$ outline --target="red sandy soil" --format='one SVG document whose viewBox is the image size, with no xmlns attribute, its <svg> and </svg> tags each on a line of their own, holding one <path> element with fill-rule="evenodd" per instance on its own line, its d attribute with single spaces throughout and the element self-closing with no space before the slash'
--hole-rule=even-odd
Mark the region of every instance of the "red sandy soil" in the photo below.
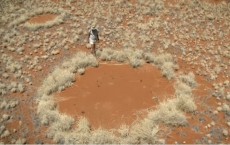
<svg viewBox="0 0 230 145">
<path fill-rule="evenodd" d="M 27 22 L 32 23 L 38 23 L 39 24 L 46 23 L 46 22 L 54 20 L 57 16 L 58 15 L 52 14 L 41 14 L 43 15 L 39 15 L 32 18 Z"/>
<path fill-rule="evenodd" d="M 76 118 L 83 115 L 87 117 L 94 128 L 101 126 L 105 128 L 115 128 L 124 123 L 131 124 L 136 119 L 139 114 L 156 105 L 161 101 L 175 92 L 172 86 L 173 82 L 170 82 L 164 78 L 159 70 L 149 65 L 145 65 L 135 70 L 128 65 L 100 64 L 99 68 L 91 68 L 87 70 L 85 75 L 81 76 L 77 76 L 76 84 L 60 93 L 56 95 L 60 111 L 71 115 Z M 167 136 L 166 143 L 175 143 L 175 141 L 182 144 L 185 140 L 188 143 L 195 143 L 212 130 L 210 128 L 206 129 L 205 126 L 213 121 L 216 123 L 216 127 L 227 128 L 226 122 L 223 111 L 217 115 L 215 120 L 210 117 L 211 115 L 206 111 L 212 110 L 218 106 L 217 102 L 222 102 L 222 100 L 218 100 L 210 95 L 213 88 L 210 82 L 207 82 L 203 77 L 195 76 L 199 86 L 194 92 L 196 104 L 198 105 L 198 111 L 194 114 L 188 114 L 188 120 L 190 125 L 186 127 L 175 128 L 171 129 L 172 133 Z M 27 143 L 36 143 L 37 138 L 41 140 L 45 143 L 51 143 L 53 142 L 45 138 L 46 131 L 42 128 L 38 133 L 34 120 L 31 116 L 36 110 L 36 104 L 32 101 L 34 93 L 41 83 L 46 75 L 51 71 L 52 67 L 59 63 L 55 61 L 62 61 L 63 56 L 67 56 L 80 50 L 88 51 L 83 46 L 78 46 L 75 48 L 71 48 L 69 52 L 61 52 L 56 58 L 54 62 L 47 65 L 45 61 L 42 65 L 47 68 L 41 72 L 37 72 L 27 71 L 35 78 L 40 78 L 34 80 L 30 91 L 25 94 L 14 94 L 10 96 L 13 98 L 19 98 L 20 102 L 14 114 L 23 114 L 23 117 L 14 117 L 12 122 L 7 125 L 7 128 L 11 131 L 17 128 L 17 133 L 12 133 L 12 136 L 22 135 L 26 131 L 28 132 Z M 28 21 L 31 23 L 43 23 L 54 20 L 57 15 L 49 14 L 45 14 L 34 17 Z M 184 62 L 179 61 L 180 71 L 187 72 L 195 70 L 193 69 Z M 216 4 L 225 0 L 207 0 L 208 2 Z M 200 131 L 196 132 L 193 128 L 194 126 L 199 127 Z M 224 143 L 230 143 L 230 139 L 226 137 Z M 214 142 L 218 141 L 216 137 L 209 138 Z M 7 138 L 3 140 L 9 144 L 11 140 Z M 151 98 L 156 96 L 159 100 Z M 52 1 L 58 2 L 61 0 L 53 0 Z M 173 0 L 172 3 L 177 2 L 177 0 Z M 202 117 L 205 121 L 201 122 Z M 171 3 L 171 0 L 166 1 Z M 21 124 L 19 120 L 23 121 Z"/>
<path fill-rule="evenodd" d="M 130 125 L 136 118 L 137 120 L 138 113 L 143 113 L 143 111 L 147 111 L 147 109 L 159 104 L 159 100 L 162 100 L 174 93 L 174 89 L 172 83 L 162 76 L 161 71 L 151 65 L 145 65 L 142 67 L 136 69 L 127 64 L 102 64 L 97 68 L 89 68 L 83 76 L 77 76 L 77 81 L 73 86 L 58 94 L 56 97 L 58 101 L 59 110 L 64 113 L 66 113 L 77 118 L 82 115 L 88 118 L 93 128 L 101 127 L 110 129 L 112 128 L 116 128 L 123 124 L 127 124 Z M 154 96 L 157 99 L 153 99 Z"/>
</svg>

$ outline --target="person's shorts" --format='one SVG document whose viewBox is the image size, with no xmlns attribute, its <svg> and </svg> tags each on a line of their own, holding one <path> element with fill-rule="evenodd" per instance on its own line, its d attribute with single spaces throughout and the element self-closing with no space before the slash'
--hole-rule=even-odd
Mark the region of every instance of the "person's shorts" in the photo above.
<svg viewBox="0 0 230 145">
<path fill-rule="evenodd" d="M 92 39 L 89 39 L 89 43 L 93 45 L 94 44 L 96 43 L 96 40 Z"/>
</svg>

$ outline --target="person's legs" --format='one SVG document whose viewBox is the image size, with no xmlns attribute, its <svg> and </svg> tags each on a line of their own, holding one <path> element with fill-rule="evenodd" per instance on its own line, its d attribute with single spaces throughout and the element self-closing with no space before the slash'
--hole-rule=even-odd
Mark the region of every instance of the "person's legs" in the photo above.
<svg viewBox="0 0 230 145">
<path fill-rule="evenodd" d="M 93 44 L 91 44 L 91 53 L 94 55 L 96 55 L 96 48 L 95 43 Z"/>
</svg>

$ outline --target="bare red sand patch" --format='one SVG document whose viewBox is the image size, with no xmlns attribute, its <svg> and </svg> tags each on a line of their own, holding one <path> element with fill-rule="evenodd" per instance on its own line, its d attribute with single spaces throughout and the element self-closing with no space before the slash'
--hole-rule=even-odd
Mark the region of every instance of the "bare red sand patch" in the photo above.
<svg viewBox="0 0 230 145">
<path fill-rule="evenodd" d="M 58 15 L 52 14 L 41 14 L 43 15 L 39 15 L 34 17 L 29 20 L 29 23 L 35 24 L 35 23 L 39 24 L 46 23 L 46 22 L 54 20 L 57 16 Z"/>
<path fill-rule="evenodd" d="M 130 124 L 137 119 L 138 114 L 142 114 L 144 112 L 149 108 L 153 107 L 168 96 L 174 95 L 174 89 L 172 83 L 162 76 L 161 72 L 156 68 L 151 65 L 145 65 L 142 67 L 135 69 L 128 65 L 102 64 L 97 68 L 91 68 L 86 71 L 85 75 L 78 77 L 76 83 L 71 87 L 60 93 L 56 95 L 60 112 L 65 113 L 72 116 L 76 118 L 76 119 L 81 116 L 84 116 L 88 118 L 93 128 L 103 127 L 104 128 L 116 128 L 123 124 Z"/>
</svg>

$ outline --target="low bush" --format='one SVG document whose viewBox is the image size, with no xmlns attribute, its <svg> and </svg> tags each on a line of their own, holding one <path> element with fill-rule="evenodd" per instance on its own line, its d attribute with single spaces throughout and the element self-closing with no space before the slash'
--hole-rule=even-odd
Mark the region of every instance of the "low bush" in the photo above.
<svg viewBox="0 0 230 145">
<path fill-rule="evenodd" d="M 162 102 L 158 107 L 156 111 L 154 111 L 150 112 L 148 116 L 153 122 L 158 123 L 163 123 L 167 125 L 176 126 L 183 126 L 187 124 L 186 116 L 184 115 L 182 111 L 178 110 L 176 106 L 176 99 L 172 99 L 165 102 Z"/>
</svg>

